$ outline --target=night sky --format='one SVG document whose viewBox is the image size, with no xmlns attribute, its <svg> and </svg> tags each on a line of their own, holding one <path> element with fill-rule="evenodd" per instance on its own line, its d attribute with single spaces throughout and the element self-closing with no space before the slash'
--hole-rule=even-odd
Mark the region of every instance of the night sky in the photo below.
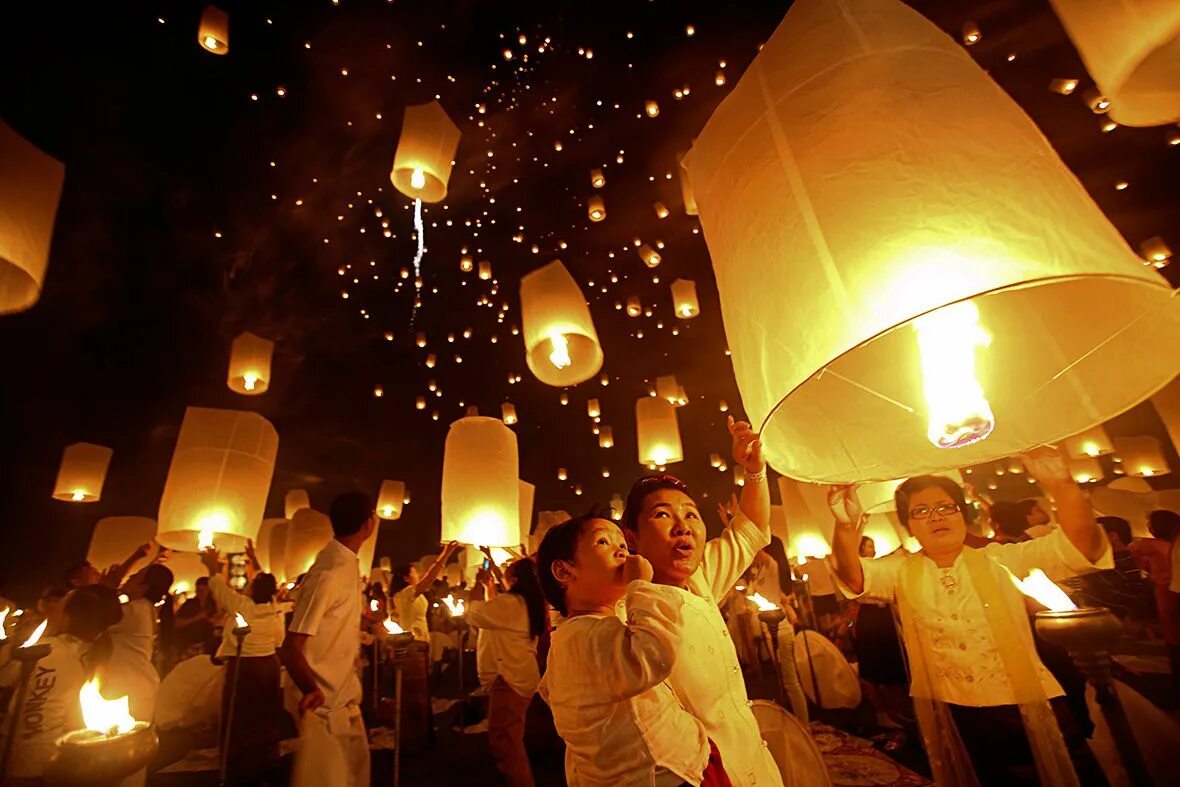
<svg viewBox="0 0 1180 787">
<path fill-rule="evenodd" d="M 383 478 L 405 480 L 412 500 L 400 521 L 383 523 L 377 553 L 403 562 L 435 550 L 439 535 L 439 484 L 446 427 L 470 405 L 495 418 L 506 400 L 517 406 L 522 478 L 537 485 L 535 510 L 578 510 L 625 492 L 638 473 L 633 405 L 661 375 L 675 374 L 691 399 L 679 413 L 686 460 L 668 469 L 692 485 L 707 515 L 732 489 L 733 474 L 710 468 L 710 453 L 730 454 L 720 399 L 741 415 L 706 246 L 681 201 L 675 162 L 789 7 L 789 2 L 445 2 L 364 0 L 219 3 L 230 15 L 230 54 L 220 58 L 201 49 L 195 35 L 204 3 L 160 0 L 96 4 L 27 3 L 8 10 L 0 118 L 67 167 L 43 297 L 31 311 L 0 318 L 4 381 L 0 389 L 0 520 L 3 530 L 0 592 L 27 600 L 53 573 L 84 557 L 92 524 L 106 515 L 155 515 L 185 406 L 256 410 L 275 424 L 281 442 L 266 515 L 281 516 L 284 493 L 302 486 L 322 511 L 341 490 L 376 492 Z M 1174 126 L 1104 132 L 1079 95 L 1092 83 L 1044 0 L 911 3 L 953 37 L 972 19 L 984 36 L 970 51 L 1037 123 L 1132 247 L 1157 234 L 1180 249 L 1180 147 L 1165 142 Z M 555 258 L 563 260 L 585 291 L 605 353 L 606 388 L 596 378 L 567 391 L 542 385 L 526 368 L 519 326 L 519 278 Z M 426 206 L 422 304 L 414 316 L 412 204 L 388 180 L 404 106 L 437 98 L 463 132 L 446 201 Z M 62 448 L 78 440 L 110 446 L 115 452 L 100 502 L 84 506 L 50 498 Z M 240 397 L 225 386 L 230 342 L 245 329 L 276 341 L 270 390 L 258 397 Z M 696 281 L 702 315 L 688 322 L 673 317 L 668 285 L 678 277 Z M 1112 435 L 1165 434 L 1152 408 L 1144 404 L 1107 425 Z M 605 172 L 606 221 L 589 223 L 585 205 L 594 166 Z M 585 410 L 587 398 L 599 398 L 616 447 L 601 450 Z M 462 249 L 493 264 L 491 282 L 458 268 Z M 658 269 L 644 268 L 632 239 L 664 244 Z M 632 319 L 615 306 L 638 294 L 651 313 Z M 1052 78 L 1078 78 L 1082 87 L 1071 97 L 1049 91 Z M 639 118 L 648 99 L 659 101 L 659 117 Z M 652 206 L 658 199 L 672 212 L 661 221 Z"/>
</svg>

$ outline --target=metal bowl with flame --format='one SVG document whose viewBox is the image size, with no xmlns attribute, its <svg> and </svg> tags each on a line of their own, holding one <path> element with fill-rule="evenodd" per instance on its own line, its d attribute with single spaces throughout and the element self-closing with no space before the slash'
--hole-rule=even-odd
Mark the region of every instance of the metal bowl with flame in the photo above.
<svg viewBox="0 0 1180 787">
<path fill-rule="evenodd" d="M 154 726 L 146 722 L 138 722 L 128 732 L 111 734 L 86 729 L 71 731 L 56 741 L 56 751 L 47 771 L 50 783 L 70 785 L 114 785 L 146 767 L 155 756 L 158 749 L 158 738 Z"/>
</svg>

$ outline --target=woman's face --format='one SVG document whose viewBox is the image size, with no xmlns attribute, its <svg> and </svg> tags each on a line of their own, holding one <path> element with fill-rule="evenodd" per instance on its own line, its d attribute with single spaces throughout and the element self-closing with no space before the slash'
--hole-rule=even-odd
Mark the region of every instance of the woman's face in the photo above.
<svg viewBox="0 0 1180 787">
<path fill-rule="evenodd" d="M 684 492 L 674 489 L 658 489 L 645 496 L 636 524 L 637 529 L 626 533 L 631 550 L 645 557 L 653 567 L 653 581 L 683 588 L 701 563 L 706 533 L 705 525 L 695 502 Z"/>
<path fill-rule="evenodd" d="M 932 557 L 956 552 L 961 549 L 967 532 L 966 523 L 962 512 L 952 498 L 941 487 L 932 486 L 912 494 L 909 503 L 908 527 L 925 552 Z"/>
<path fill-rule="evenodd" d="M 137 572 L 127 579 L 122 588 L 122 592 L 127 595 L 130 599 L 135 599 L 144 597 L 147 591 L 147 567 Z"/>
<path fill-rule="evenodd" d="M 866 538 L 862 540 L 859 551 L 859 556 L 867 558 L 875 558 L 876 554 L 875 542 L 871 538 Z"/>
</svg>

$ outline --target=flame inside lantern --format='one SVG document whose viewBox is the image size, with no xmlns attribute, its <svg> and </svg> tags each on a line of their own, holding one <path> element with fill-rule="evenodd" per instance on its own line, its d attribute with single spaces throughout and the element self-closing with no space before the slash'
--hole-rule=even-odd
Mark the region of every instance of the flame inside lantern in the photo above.
<svg viewBox="0 0 1180 787">
<path fill-rule="evenodd" d="M 928 439 L 939 448 L 954 448 L 966 446 L 984 439 L 991 433 L 995 425 L 994 415 L 975 374 L 975 347 L 987 347 L 992 337 L 980 326 L 978 307 L 972 302 L 967 301 L 947 306 L 913 321 L 920 352 L 924 392 L 928 408 Z"/>
<path fill-rule="evenodd" d="M 754 594 L 747 596 L 747 599 L 753 602 L 757 605 L 759 611 L 765 611 L 778 609 L 778 606 L 768 600 L 759 593 L 755 592 Z"/>
<path fill-rule="evenodd" d="M 550 341 L 552 349 L 549 355 L 549 359 L 554 366 L 559 369 L 565 369 L 572 365 L 572 360 L 569 354 L 568 341 L 564 334 L 556 333 L 550 337 Z"/>
<path fill-rule="evenodd" d="M 204 550 L 212 548 L 214 546 L 213 533 L 211 530 L 201 530 L 198 534 L 198 540 L 197 545 L 199 550 Z"/>
<path fill-rule="evenodd" d="M 112 700 L 104 699 L 99 690 L 97 679 L 92 679 L 83 685 L 79 695 L 84 722 L 87 729 L 110 736 L 130 732 L 135 726 L 137 721 L 129 713 L 129 698 L 125 696 Z"/>
<path fill-rule="evenodd" d="M 1025 580 L 1018 579 L 1015 575 L 1011 575 L 1012 581 L 1020 591 L 1052 611 L 1058 612 L 1075 610 L 1078 608 L 1065 592 L 1045 575 L 1041 569 L 1033 569 Z"/>
<path fill-rule="evenodd" d="M 425 187 L 426 181 L 422 168 L 415 168 L 411 175 L 410 184 L 413 189 L 421 189 Z"/>
<path fill-rule="evenodd" d="M 84 501 L 87 493 L 83 490 L 79 489 L 72 492 L 72 500 L 77 502 L 78 501 Z"/>
<path fill-rule="evenodd" d="M 259 378 L 258 374 L 251 372 L 243 373 L 243 387 L 248 391 L 254 391 Z"/>
</svg>

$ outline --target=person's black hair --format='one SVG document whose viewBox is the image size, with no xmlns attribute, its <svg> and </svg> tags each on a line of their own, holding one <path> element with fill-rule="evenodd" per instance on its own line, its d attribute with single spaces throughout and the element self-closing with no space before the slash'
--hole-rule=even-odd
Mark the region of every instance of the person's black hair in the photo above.
<svg viewBox="0 0 1180 787">
<path fill-rule="evenodd" d="M 70 592 L 71 588 L 65 585 L 53 584 L 45 587 L 42 591 L 39 597 L 38 601 L 57 601 L 65 597 Z"/>
<path fill-rule="evenodd" d="M 778 568 L 778 576 L 780 589 L 783 594 L 790 595 L 794 592 L 794 584 L 792 577 L 791 568 L 783 541 L 777 536 L 772 535 L 770 543 L 761 550 L 774 560 Z"/>
<path fill-rule="evenodd" d="M 391 573 L 390 580 L 390 596 L 394 595 L 410 585 L 409 575 L 415 564 L 401 564 L 394 567 Z"/>
<path fill-rule="evenodd" d="M 203 576 L 198 578 L 194 584 L 198 587 L 203 586 L 208 586 L 209 582 L 209 577 Z"/>
<path fill-rule="evenodd" d="M 1132 532 L 1130 524 L 1126 519 L 1115 516 L 1102 516 L 1097 518 L 1098 523 L 1108 535 L 1117 535 L 1125 546 L 1130 546 L 1132 539 Z"/>
<path fill-rule="evenodd" d="M 1148 515 L 1148 522 L 1149 530 L 1154 537 L 1170 542 L 1174 541 L 1180 533 L 1180 514 L 1169 510 L 1160 509 L 1151 511 Z"/>
<path fill-rule="evenodd" d="M 534 640 L 548 630 L 548 614 L 545 594 L 541 585 L 536 566 L 532 559 L 526 557 L 511 564 L 505 569 L 505 575 L 513 579 L 513 584 L 508 592 L 522 597 L 525 601 L 529 622 L 530 635 Z"/>
<path fill-rule="evenodd" d="M 63 608 L 66 624 L 65 633 L 75 636 L 91 644 L 84 659 L 84 665 L 88 674 L 92 674 L 98 669 L 104 668 L 108 665 L 113 648 L 108 629 L 121 621 L 123 614 L 117 590 L 106 585 L 96 584 L 75 589 L 69 595 Z"/>
<path fill-rule="evenodd" d="M 649 495 L 658 491 L 668 489 L 679 491 L 692 498 L 687 484 L 672 475 L 661 474 L 652 476 L 644 476 L 635 481 L 627 495 L 621 525 L 624 531 L 638 532 L 638 523 L 644 502 Z"/>
<path fill-rule="evenodd" d="M 547 601 L 564 616 L 568 616 L 568 609 L 565 599 L 565 588 L 556 578 L 553 573 L 553 564 L 559 560 L 572 563 L 577 549 L 577 544 L 584 527 L 589 521 L 597 519 L 609 519 L 597 505 L 585 513 L 553 526 L 546 533 L 538 549 L 536 559 L 536 568 L 542 591 Z"/>
<path fill-rule="evenodd" d="M 92 568 L 92 564 L 86 559 L 67 568 L 62 574 L 58 584 L 71 588 L 76 587 L 75 582 L 80 579 L 83 573 L 89 572 Z"/>
<path fill-rule="evenodd" d="M 159 607 L 159 624 L 157 632 L 158 638 L 162 648 L 170 647 L 172 643 L 174 608 L 170 594 L 171 588 L 174 582 L 174 573 L 164 565 L 159 563 L 152 563 L 145 570 L 145 598 L 154 605 L 162 601 Z"/>
<path fill-rule="evenodd" d="M 371 498 L 367 494 L 360 492 L 349 492 L 338 495 L 333 501 L 329 510 L 329 516 L 334 534 L 338 537 L 345 537 L 357 534 L 374 513 L 375 508 Z"/>
<path fill-rule="evenodd" d="M 909 530 L 910 499 L 916 494 L 926 489 L 938 487 L 943 490 L 957 506 L 967 524 L 972 523 L 973 513 L 966 503 L 962 490 L 958 483 L 947 477 L 932 475 L 910 477 L 897 488 L 894 495 L 897 515 L 900 523 Z"/>
<path fill-rule="evenodd" d="M 273 574 L 267 573 L 259 573 L 252 579 L 250 587 L 250 596 L 252 601 L 257 604 L 264 604 L 273 601 L 278 589 L 276 580 Z"/>
<path fill-rule="evenodd" d="M 874 547 L 874 555 L 876 548 L 876 544 L 874 540 L 869 536 L 862 535 L 860 540 L 858 544 L 858 554 L 862 553 L 866 541 Z"/>
<path fill-rule="evenodd" d="M 992 522 L 998 530 L 1011 538 L 1018 539 L 1022 537 L 1029 526 L 1027 520 L 1027 512 L 1020 502 L 1006 501 L 998 501 L 991 505 L 990 516 Z"/>
</svg>

